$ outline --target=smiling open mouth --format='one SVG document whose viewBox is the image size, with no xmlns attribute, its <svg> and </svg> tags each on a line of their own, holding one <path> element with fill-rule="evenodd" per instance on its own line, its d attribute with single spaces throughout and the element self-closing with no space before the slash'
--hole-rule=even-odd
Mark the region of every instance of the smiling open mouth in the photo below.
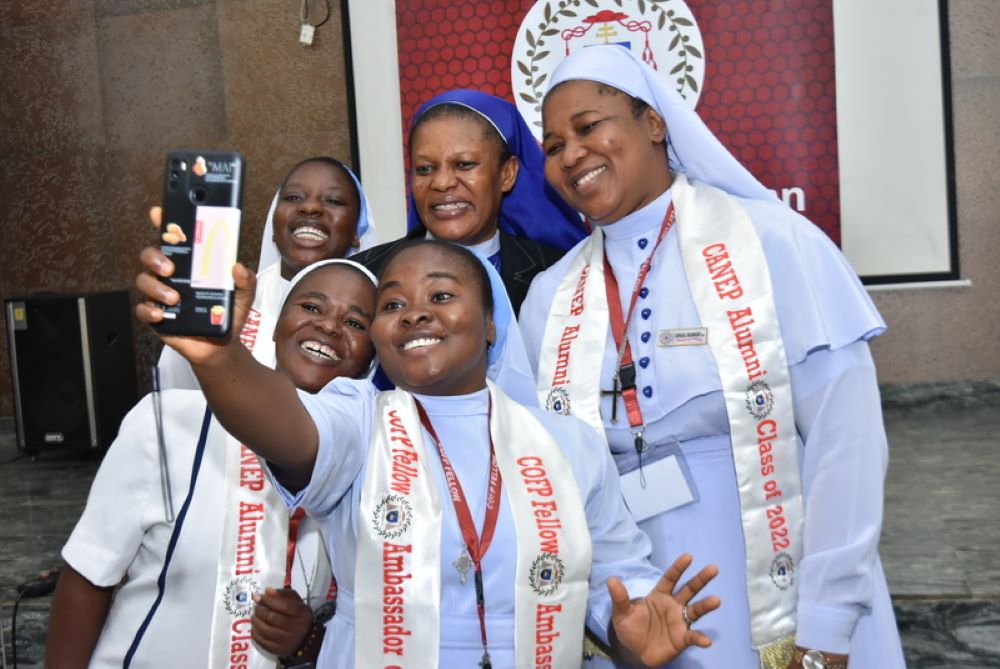
<svg viewBox="0 0 1000 669">
<path fill-rule="evenodd" d="M 602 166 L 592 170 L 573 182 L 573 185 L 578 188 L 585 185 L 591 181 L 606 170 L 606 166 Z"/>
<path fill-rule="evenodd" d="M 320 342 L 310 340 L 301 343 L 300 348 L 311 355 L 323 360 L 328 361 L 337 362 L 341 360 L 333 348 Z"/>
<path fill-rule="evenodd" d="M 306 225 L 298 228 L 293 231 L 293 238 L 315 241 L 325 241 L 329 239 L 329 233 L 321 228 Z"/>
<path fill-rule="evenodd" d="M 443 340 L 439 338 L 435 338 L 425 337 L 412 340 L 405 343 L 401 346 L 403 351 L 408 351 L 419 348 L 435 345 Z"/>
</svg>

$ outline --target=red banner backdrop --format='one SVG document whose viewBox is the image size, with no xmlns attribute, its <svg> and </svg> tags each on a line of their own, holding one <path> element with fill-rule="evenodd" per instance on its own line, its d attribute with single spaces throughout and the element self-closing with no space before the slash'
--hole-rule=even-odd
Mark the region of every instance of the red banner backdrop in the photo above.
<svg viewBox="0 0 1000 669">
<path fill-rule="evenodd" d="M 705 76 L 696 110 L 721 141 L 764 184 L 823 229 L 836 243 L 840 243 L 836 100 L 832 0 L 686 0 L 686 4 L 696 19 L 704 43 Z M 511 84 L 511 56 L 519 26 L 535 0 L 396 0 L 399 69 L 404 135 L 416 108 L 429 97 L 454 88 L 474 88 L 514 101 Z M 599 0 L 597 8 L 589 1 L 576 3 L 581 21 L 603 9 L 622 10 L 613 0 Z"/>
</svg>

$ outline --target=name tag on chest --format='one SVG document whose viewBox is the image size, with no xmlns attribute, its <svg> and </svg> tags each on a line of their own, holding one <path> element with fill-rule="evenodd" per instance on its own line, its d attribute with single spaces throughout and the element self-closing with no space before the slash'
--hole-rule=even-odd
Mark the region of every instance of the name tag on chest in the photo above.
<svg viewBox="0 0 1000 669">
<path fill-rule="evenodd" d="M 622 495 L 636 523 L 640 521 L 693 502 L 697 499 L 695 493 L 679 454 L 673 454 L 621 476 Z"/>
<path fill-rule="evenodd" d="M 702 346 L 708 343 L 708 327 L 697 327 L 695 328 L 686 328 L 667 330 L 659 330 L 657 333 L 657 346 L 665 347 L 674 346 Z"/>
</svg>

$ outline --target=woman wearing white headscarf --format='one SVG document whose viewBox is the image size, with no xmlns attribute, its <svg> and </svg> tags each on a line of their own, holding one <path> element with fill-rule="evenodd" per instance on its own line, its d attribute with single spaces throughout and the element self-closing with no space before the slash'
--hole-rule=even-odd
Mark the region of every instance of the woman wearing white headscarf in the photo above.
<svg viewBox="0 0 1000 669">
<path fill-rule="evenodd" d="M 146 397 L 127 415 L 96 476 L 85 510 L 61 553 L 66 561 L 54 599 L 50 620 L 46 665 L 54 667 L 183 667 L 275 669 L 278 661 L 250 643 L 253 594 L 272 587 L 297 604 L 300 620 L 290 653 L 313 640 L 308 624 L 323 625 L 310 612 L 326 603 L 330 587 L 329 557 L 323 542 L 289 532 L 289 512 L 266 476 L 256 456 L 222 428 L 199 391 L 174 389 Z M 309 266 L 292 280 L 288 298 L 276 321 L 275 358 L 283 379 L 308 393 L 316 393 L 334 377 L 364 378 L 370 373 L 374 351 L 367 330 L 374 307 L 375 279 L 363 266 L 338 258 Z"/>
<path fill-rule="evenodd" d="M 625 48 L 598 46 L 575 51 L 554 71 L 543 108 L 546 177 L 564 199 L 595 223 L 594 234 L 534 281 L 519 316 L 524 340 L 537 371 L 538 395 L 550 410 L 577 415 L 603 431 L 620 472 L 627 504 L 653 543 L 653 562 L 661 566 L 681 547 L 721 568 L 710 589 L 727 603 L 717 615 L 696 626 L 713 638 L 712 648 L 687 652 L 668 666 L 673 668 L 834 667 L 903 667 L 903 659 L 884 576 L 877 555 L 887 450 L 874 367 L 867 344 L 886 327 L 844 257 L 817 228 L 782 204 L 730 155 L 670 85 Z"/>
<path fill-rule="evenodd" d="M 241 340 L 260 362 L 273 367 L 274 348 L 271 333 L 291 278 L 306 266 L 325 259 L 346 257 L 375 245 L 377 241 L 372 211 L 359 179 L 346 165 L 330 157 L 318 156 L 301 161 L 290 170 L 272 200 L 261 242 L 257 288 L 252 308 L 241 334 Z M 198 389 L 197 381 L 187 362 L 169 347 L 164 347 L 158 366 L 160 387 L 164 389 L 177 388 Z"/>
<path fill-rule="evenodd" d="M 423 239 L 397 249 L 383 268 L 371 333 L 380 362 L 398 390 L 377 394 L 368 382 L 333 382 L 313 401 L 249 357 L 237 343 L 213 346 L 195 338 L 163 337 L 192 361 L 215 413 L 265 459 L 288 504 L 302 505 L 323 524 L 338 580 L 338 608 L 317 664 L 325 669 L 384 666 L 417 667 L 578 667 L 585 619 L 598 634 L 647 664 L 659 664 L 693 644 L 706 645 L 709 640 L 686 626 L 684 619 L 706 615 L 720 604 L 717 599 L 690 601 L 716 571 L 708 566 L 673 592 L 691 557 L 681 557 L 663 575 L 645 559 L 649 544 L 623 507 L 611 459 L 597 433 L 577 420 L 552 415 L 516 402 L 519 393 L 534 391 L 531 376 L 495 374 L 511 347 L 518 347 L 513 311 L 498 274 L 486 260 L 455 244 Z M 160 282 L 162 254 L 146 248 L 137 287 L 148 299 L 177 300 Z M 250 274 L 236 267 L 237 319 L 245 309 Z M 162 310 L 146 302 L 136 308 L 138 318 L 151 323 L 162 320 Z M 648 595 L 632 601 L 628 592 Z"/>
</svg>

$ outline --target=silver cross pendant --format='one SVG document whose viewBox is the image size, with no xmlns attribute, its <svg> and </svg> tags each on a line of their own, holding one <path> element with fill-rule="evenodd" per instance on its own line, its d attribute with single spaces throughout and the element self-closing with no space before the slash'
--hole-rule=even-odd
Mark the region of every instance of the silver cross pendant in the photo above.
<svg viewBox="0 0 1000 669">
<path fill-rule="evenodd" d="M 467 579 L 467 573 L 474 565 L 473 561 L 466 550 L 463 550 L 459 557 L 453 561 L 453 565 L 459 573 L 460 583 L 464 585 Z"/>
</svg>

